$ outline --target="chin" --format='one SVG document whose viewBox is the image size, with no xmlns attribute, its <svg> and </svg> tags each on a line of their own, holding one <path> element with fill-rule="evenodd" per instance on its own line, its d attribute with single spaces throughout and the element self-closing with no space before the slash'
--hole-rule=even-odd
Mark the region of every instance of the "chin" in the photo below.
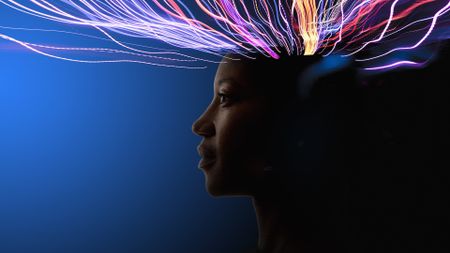
<svg viewBox="0 0 450 253">
<path fill-rule="evenodd" d="M 247 192 L 248 191 L 243 190 L 243 187 L 239 187 L 239 186 L 235 181 L 231 180 L 223 180 L 223 178 L 216 178 L 211 176 L 213 175 L 207 175 L 205 184 L 206 190 L 209 194 L 210 195 L 214 197 L 227 196 L 243 196 L 252 195 Z"/>
<path fill-rule="evenodd" d="M 214 197 L 227 196 L 247 196 L 251 195 L 252 184 L 252 180 L 247 175 L 240 173 L 233 173 L 230 168 L 241 168 L 236 165 L 224 164 L 219 162 L 210 168 L 204 171 L 205 179 L 205 186 L 206 190 L 210 195 Z M 242 171 L 241 169 L 236 171 Z"/>
<path fill-rule="evenodd" d="M 209 178 L 207 175 L 205 184 L 206 190 L 211 196 L 215 197 L 231 195 L 229 187 L 225 187 L 227 186 L 222 182 L 219 181 L 221 180 L 215 180 L 210 177 Z"/>
<path fill-rule="evenodd" d="M 207 184 L 206 189 L 207 193 L 212 197 L 216 197 L 227 196 L 230 194 L 227 194 L 223 191 L 215 188 L 209 187 Z"/>
</svg>

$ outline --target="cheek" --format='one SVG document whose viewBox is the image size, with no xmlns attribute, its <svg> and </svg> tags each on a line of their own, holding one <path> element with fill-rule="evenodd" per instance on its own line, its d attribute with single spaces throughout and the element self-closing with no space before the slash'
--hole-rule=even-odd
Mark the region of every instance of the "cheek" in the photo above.
<svg viewBox="0 0 450 253">
<path fill-rule="evenodd" d="M 217 145 L 219 157 L 225 163 L 236 166 L 245 163 L 249 160 L 261 159 L 267 143 L 267 132 L 266 128 L 267 124 L 263 108 L 258 106 L 252 106 L 246 107 L 242 106 L 231 109 L 225 112 L 218 118 L 216 123 L 217 137 Z"/>
</svg>

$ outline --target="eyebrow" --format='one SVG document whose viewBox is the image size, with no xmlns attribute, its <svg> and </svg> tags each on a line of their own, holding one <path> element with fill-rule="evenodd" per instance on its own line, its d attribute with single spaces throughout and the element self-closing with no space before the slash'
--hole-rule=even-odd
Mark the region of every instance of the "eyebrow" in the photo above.
<svg viewBox="0 0 450 253">
<path fill-rule="evenodd" d="M 241 85 L 238 81 L 237 83 L 233 78 L 223 78 L 225 79 L 221 79 L 218 83 L 218 85 L 219 87 L 225 83 L 228 83 L 226 82 L 233 84 L 234 86 L 234 84 L 238 86 L 242 86 Z"/>
</svg>

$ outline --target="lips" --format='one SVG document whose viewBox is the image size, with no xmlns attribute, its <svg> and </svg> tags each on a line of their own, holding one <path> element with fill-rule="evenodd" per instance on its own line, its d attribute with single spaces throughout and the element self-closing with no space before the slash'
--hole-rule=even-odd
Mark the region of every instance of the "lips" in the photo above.
<svg viewBox="0 0 450 253">
<path fill-rule="evenodd" d="M 210 168 L 215 164 L 216 160 L 214 159 L 208 159 L 202 158 L 199 163 L 198 166 L 198 168 L 205 169 L 203 170 L 208 170 Z"/>
<path fill-rule="evenodd" d="M 211 168 L 214 164 L 216 160 L 216 155 L 215 150 L 202 144 L 197 147 L 197 150 L 199 154 L 202 158 L 197 166 L 202 169 L 207 169 Z"/>
</svg>

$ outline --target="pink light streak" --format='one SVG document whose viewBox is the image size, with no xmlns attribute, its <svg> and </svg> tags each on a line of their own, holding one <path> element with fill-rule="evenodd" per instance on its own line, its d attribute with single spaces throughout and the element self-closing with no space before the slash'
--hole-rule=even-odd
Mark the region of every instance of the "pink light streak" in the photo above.
<svg viewBox="0 0 450 253">
<path fill-rule="evenodd" d="M 379 66 L 371 67 L 364 68 L 364 70 L 371 71 L 375 71 L 392 69 L 397 67 L 406 66 L 415 66 L 417 67 L 422 66 L 425 64 L 411 61 L 399 61 L 393 63 Z"/>
<path fill-rule="evenodd" d="M 51 41 L 45 45 L 23 41 L 3 33 L 1 38 L 20 45 L 42 55 L 64 60 L 77 60 L 51 54 L 45 50 L 60 51 L 76 51 L 100 54 L 117 55 L 118 60 L 122 61 L 124 56 L 130 57 L 125 61 L 151 64 L 194 68 L 202 67 L 207 62 L 216 62 L 226 53 L 237 53 L 245 56 L 257 52 L 266 56 L 277 59 L 282 52 L 292 55 L 312 54 L 354 56 L 359 61 L 369 65 L 372 61 L 390 57 L 393 52 L 404 50 L 415 50 L 424 44 L 443 37 L 431 36 L 439 25 L 439 31 L 448 31 L 450 1 L 446 0 L 295 0 L 199 0 L 191 1 L 189 7 L 181 0 L 57 0 L 53 1 L 41 0 L 0 0 L 0 4 L 25 14 L 67 25 L 67 27 L 82 26 L 98 32 L 102 39 L 112 43 L 114 47 L 76 47 L 68 45 L 59 47 L 51 46 L 56 41 Z M 134 39 L 156 41 L 167 45 L 170 50 L 146 47 L 130 41 Z M 384 47 L 374 56 L 362 58 L 358 56 L 381 45 Z M 410 27 L 426 32 L 414 38 L 405 35 Z M 195 50 L 205 56 L 195 57 L 184 51 Z M 211 61 L 210 57 L 219 57 Z"/>
</svg>

